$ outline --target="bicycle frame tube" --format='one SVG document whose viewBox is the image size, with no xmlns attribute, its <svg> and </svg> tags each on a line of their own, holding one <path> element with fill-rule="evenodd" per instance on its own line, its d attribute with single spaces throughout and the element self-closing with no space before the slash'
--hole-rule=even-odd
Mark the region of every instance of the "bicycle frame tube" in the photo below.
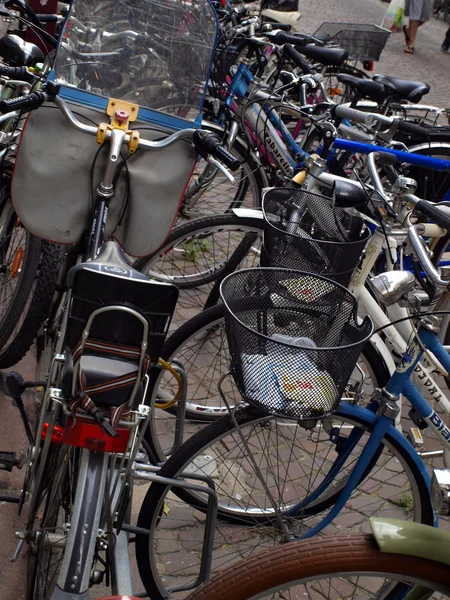
<svg viewBox="0 0 450 600">
<path fill-rule="evenodd" d="M 441 418 L 417 389 L 410 378 L 421 358 L 423 354 L 423 349 L 419 342 L 433 353 L 443 365 L 446 370 L 450 370 L 450 356 L 438 339 L 436 334 L 423 328 L 419 330 L 419 340 L 415 337 L 409 346 L 403 358 L 386 387 L 386 390 L 393 395 L 397 395 L 401 394 L 405 395 L 416 410 L 432 429 L 437 438 L 443 442 L 447 450 L 450 450 L 450 430 L 443 422 Z"/>
</svg>

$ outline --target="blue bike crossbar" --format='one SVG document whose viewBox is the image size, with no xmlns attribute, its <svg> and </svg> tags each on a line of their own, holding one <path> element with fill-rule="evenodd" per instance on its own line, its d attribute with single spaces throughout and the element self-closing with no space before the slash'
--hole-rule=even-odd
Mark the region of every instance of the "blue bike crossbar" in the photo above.
<svg viewBox="0 0 450 600">
<path fill-rule="evenodd" d="M 374 152 L 381 152 L 394 155 L 399 161 L 420 167 L 426 168 L 439 171 L 450 171 L 450 161 L 445 160 L 408 152 L 397 150 L 391 148 L 364 143 L 340 138 L 335 138 L 333 145 L 334 148 L 340 149 L 356 153 L 367 154 Z"/>
</svg>

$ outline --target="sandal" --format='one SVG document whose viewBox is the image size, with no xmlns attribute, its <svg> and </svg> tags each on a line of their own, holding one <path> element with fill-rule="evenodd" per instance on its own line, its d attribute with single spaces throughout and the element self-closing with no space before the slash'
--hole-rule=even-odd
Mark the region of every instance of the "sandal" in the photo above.
<svg viewBox="0 0 450 600">
<path fill-rule="evenodd" d="M 414 54 L 415 48 L 411 46 L 408 45 L 404 50 L 405 53 L 410 54 Z"/>
<path fill-rule="evenodd" d="M 404 34 L 406 45 L 409 46 L 410 44 L 410 39 L 407 33 L 407 25 L 404 25 L 402 29 Z"/>
</svg>

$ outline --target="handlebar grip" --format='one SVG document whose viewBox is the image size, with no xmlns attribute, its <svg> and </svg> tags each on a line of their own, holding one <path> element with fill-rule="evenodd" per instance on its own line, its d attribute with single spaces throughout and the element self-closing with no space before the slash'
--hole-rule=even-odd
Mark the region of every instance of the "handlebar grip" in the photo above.
<svg viewBox="0 0 450 600">
<path fill-rule="evenodd" d="M 38 14 L 36 15 L 40 22 L 44 24 L 47 23 L 57 23 L 58 21 L 59 15 L 55 14 Z"/>
<path fill-rule="evenodd" d="M 231 23 L 233 27 L 236 27 L 239 23 L 238 17 L 236 13 L 234 12 L 232 12 L 230 16 Z"/>
<path fill-rule="evenodd" d="M 436 224 L 450 232 L 450 207 L 448 203 L 442 203 L 438 205 L 434 205 L 424 200 L 420 200 L 413 209 L 420 212 L 429 218 L 436 222 Z M 445 213 L 443 209 L 446 209 Z"/>
<path fill-rule="evenodd" d="M 374 119 L 372 114 L 367 113 L 341 105 L 337 105 L 335 108 L 335 115 L 342 119 L 348 119 L 352 121 L 370 126 L 373 124 Z"/>
<path fill-rule="evenodd" d="M 309 41 L 302 36 L 289 35 L 279 30 L 273 38 L 275 44 L 279 45 L 283 45 L 287 43 L 296 46 L 305 46 Z M 277 24 L 277 29 L 279 28 Z"/>
<path fill-rule="evenodd" d="M 286 44 L 284 47 L 284 51 L 285 55 L 289 57 L 300 69 L 302 73 L 306 75 L 312 73 L 312 69 L 310 65 L 302 55 L 290 44 Z"/>
<path fill-rule="evenodd" d="M 223 146 L 219 136 L 212 132 L 208 132 L 203 130 L 199 130 L 194 133 L 193 138 L 194 143 L 197 149 L 204 153 L 212 156 L 218 160 L 231 170 L 236 171 L 240 165 L 240 161 Z"/>
<path fill-rule="evenodd" d="M 47 94 L 43 92 L 37 91 L 24 96 L 8 100 L 0 101 L 0 113 L 5 114 L 18 110 L 23 110 L 30 111 L 35 109 L 42 105 L 48 98 Z"/>
<path fill-rule="evenodd" d="M 407 122 L 399 119 L 397 122 L 397 129 L 402 132 L 423 139 L 428 139 L 430 133 L 429 129 L 417 124 Z"/>
<path fill-rule="evenodd" d="M 0 76 L 7 77 L 11 79 L 15 79 L 17 80 L 31 82 L 35 81 L 36 77 L 25 67 L 14 67 L 0 66 Z"/>
</svg>

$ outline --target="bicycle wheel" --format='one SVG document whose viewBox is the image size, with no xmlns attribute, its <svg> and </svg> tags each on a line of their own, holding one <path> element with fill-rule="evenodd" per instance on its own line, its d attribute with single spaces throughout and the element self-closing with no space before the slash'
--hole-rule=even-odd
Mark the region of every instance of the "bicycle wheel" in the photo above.
<svg viewBox="0 0 450 600">
<path fill-rule="evenodd" d="M 433 590 L 439 589 L 440 593 L 427 596 L 435 599 L 450 597 L 450 581 L 447 565 L 416 557 L 384 553 L 380 551 L 372 535 L 351 534 L 315 539 L 284 545 L 270 552 L 262 553 L 225 570 L 189 595 L 189 600 L 205 600 L 211 598 L 215 600 L 248 600 L 258 598 L 287 598 L 291 599 L 320 598 L 335 600 L 346 598 L 366 599 L 370 598 L 385 599 L 392 598 L 392 584 L 399 583 L 423 585 Z"/>
<path fill-rule="evenodd" d="M 0 368 L 8 368 L 19 362 L 27 353 L 48 315 L 57 279 L 61 257 L 61 246 L 49 243 L 43 243 L 38 272 L 29 295 L 31 299 L 27 300 L 26 306 L 9 337 L 8 341 L 4 344 L 0 352 Z"/>
<path fill-rule="evenodd" d="M 3 347 L 10 342 L 11 337 L 17 329 L 18 323 L 21 323 L 27 303 L 29 299 L 38 268 L 41 250 L 41 241 L 26 230 L 21 224 L 8 201 L 0 216 L 0 347 Z"/>
<path fill-rule="evenodd" d="M 186 417 L 195 421 L 211 421 L 228 413 L 220 397 L 217 385 L 222 376 L 229 371 L 229 352 L 225 330 L 223 305 L 219 304 L 202 312 L 179 327 L 166 341 L 161 352 L 161 358 L 169 362 L 176 359 L 182 363 L 187 376 L 187 392 Z M 365 401 L 371 398 L 376 388 L 384 387 L 389 378 L 389 372 L 374 346 L 368 342 L 348 385 L 349 392 L 361 388 L 361 394 Z M 153 384 L 149 394 L 160 392 L 160 398 L 172 399 L 177 391 L 177 384 L 165 370 Z M 164 431 L 173 432 L 174 423 L 172 418 L 165 412 L 158 412 L 152 422 L 146 433 L 150 440 L 158 439 L 157 430 L 165 419 Z M 231 405 L 241 402 L 241 397 L 233 381 L 229 378 L 226 382 L 227 399 Z M 174 406 L 171 411 L 177 411 Z"/>
<path fill-rule="evenodd" d="M 411 177 L 417 181 L 418 185 L 416 193 L 422 199 L 438 202 L 449 199 L 450 189 L 450 172 L 446 171 L 438 171 L 419 167 L 407 166 L 405 174 L 409 177 Z M 410 145 L 408 149 L 409 152 L 435 158 L 440 158 L 444 160 L 450 160 L 450 143 L 443 143 L 442 145 L 438 142 L 434 141 L 430 144 L 424 144 Z"/>
<path fill-rule="evenodd" d="M 326 67 L 322 72 L 324 79 L 324 84 L 329 96 L 334 102 L 343 103 L 350 101 L 353 97 L 354 93 L 348 85 L 341 82 L 337 79 L 338 75 L 347 74 L 361 78 L 366 79 L 370 78 L 366 71 L 347 64 L 348 65 L 332 66 Z"/>
<path fill-rule="evenodd" d="M 162 248 L 152 255 L 136 262 L 134 266 L 150 278 L 173 283 L 179 287 L 180 295 L 176 311 L 172 321 L 172 329 L 176 328 L 187 319 L 198 313 L 202 309 L 215 282 L 227 275 L 228 261 L 232 255 L 236 263 L 234 267 L 247 268 L 259 265 L 260 248 L 262 235 L 262 220 L 237 216 L 233 213 L 223 215 L 215 215 L 190 221 L 172 231 Z"/>
<path fill-rule="evenodd" d="M 248 557 L 258 550 L 272 548 L 288 537 L 298 538 L 322 520 L 334 504 L 372 429 L 372 421 L 365 410 L 350 418 L 343 410 L 307 429 L 296 422 L 277 419 L 248 407 L 236 411 L 236 418 L 255 462 L 262 474 L 265 485 L 256 477 L 250 456 L 229 415 L 202 429 L 175 452 L 162 468 L 159 475 L 171 478 L 192 473 L 213 479 L 219 503 L 219 516 L 212 553 L 212 575 L 237 560 Z M 194 579 L 199 572 L 199 558 L 203 543 L 206 500 L 201 494 L 153 483 L 145 496 L 138 518 L 138 526 L 149 530 L 149 536 L 137 536 L 136 553 L 139 572 L 147 592 L 152 599 L 167 598 L 173 587 Z M 363 532 L 368 531 L 367 517 L 376 515 L 410 519 L 429 524 L 433 523 L 433 512 L 427 486 L 419 473 L 418 466 L 394 431 L 389 430 L 360 483 L 343 510 L 323 532 L 330 533 L 349 528 Z M 358 439 L 349 453 L 348 442 Z M 297 504 L 308 497 L 303 507 Z M 282 525 L 277 519 L 282 513 Z M 318 496 L 309 496 L 315 490 Z"/>
</svg>

